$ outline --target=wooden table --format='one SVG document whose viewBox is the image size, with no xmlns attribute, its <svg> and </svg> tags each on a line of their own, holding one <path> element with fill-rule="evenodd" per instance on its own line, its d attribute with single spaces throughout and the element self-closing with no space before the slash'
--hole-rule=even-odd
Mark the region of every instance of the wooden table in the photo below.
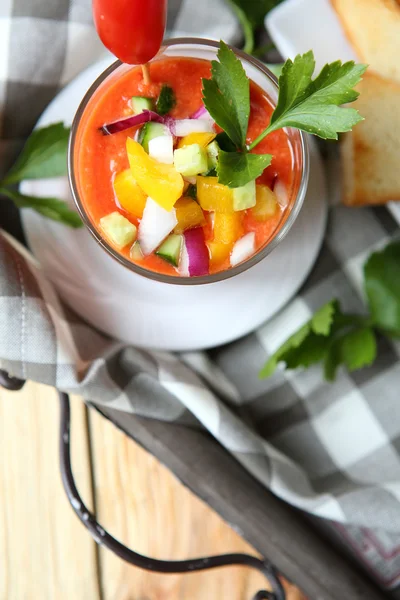
<svg viewBox="0 0 400 600">
<path fill-rule="evenodd" d="M 54 389 L 29 382 L 21 392 L 13 393 L 0 390 L 0 600 L 201 600 L 208 599 L 249 600 L 258 589 L 265 588 L 265 581 L 261 575 L 239 567 L 183 576 L 170 576 L 146 573 L 124 563 L 107 551 L 98 547 L 73 513 L 64 494 L 59 474 L 58 459 L 58 427 L 59 407 Z M 234 551 L 255 553 L 252 549 L 214 512 L 180 484 L 160 463 L 93 410 L 88 410 L 79 398 L 72 398 L 73 414 L 72 440 L 74 470 L 78 484 L 88 506 L 96 511 L 99 521 L 113 534 L 136 550 L 155 557 L 174 559 Z M 300 598 L 296 590 L 291 588 L 289 598 Z"/>
</svg>

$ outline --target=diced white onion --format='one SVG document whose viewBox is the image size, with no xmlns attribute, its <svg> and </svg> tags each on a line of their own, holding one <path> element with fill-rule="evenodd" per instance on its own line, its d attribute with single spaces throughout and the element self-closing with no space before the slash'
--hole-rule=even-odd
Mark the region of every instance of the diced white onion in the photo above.
<svg viewBox="0 0 400 600">
<path fill-rule="evenodd" d="M 231 257 L 231 266 L 235 266 L 250 257 L 255 251 L 255 232 L 250 232 L 238 240 L 235 244 L 232 250 Z"/>
<path fill-rule="evenodd" d="M 138 236 L 141 249 L 144 255 L 148 255 L 155 250 L 174 228 L 177 223 L 176 213 L 175 208 L 168 212 L 163 208 L 150 197 L 148 196 L 141 221 L 139 225 Z"/>
<path fill-rule="evenodd" d="M 185 242 L 183 240 L 181 251 L 179 266 L 179 273 L 180 275 L 185 277 L 189 277 L 189 257 L 186 246 Z"/>
<path fill-rule="evenodd" d="M 148 145 L 149 151 L 149 155 L 156 160 L 162 163 L 169 164 L 173 164 L 173 135 L 164 135 L 153 138 L 149 141 Z"/>
<path fill-rule="evenodd" d="M 275 185 L 273 190 L 276 196 L 277 200 L 279 204 L 282 208 L 286 208 L 287 206 L 289 201 L 287 189 L 285 185 L 278 179 Z"/>
<path fill-rule="evenodd" d="M 207 119 L 183 119 L 181 120 L 176 120 L 174 126 L 174 132 L 177 137 L 183 137 L 192 133 L 214 133 L 214 122 Z"/>
</svg>

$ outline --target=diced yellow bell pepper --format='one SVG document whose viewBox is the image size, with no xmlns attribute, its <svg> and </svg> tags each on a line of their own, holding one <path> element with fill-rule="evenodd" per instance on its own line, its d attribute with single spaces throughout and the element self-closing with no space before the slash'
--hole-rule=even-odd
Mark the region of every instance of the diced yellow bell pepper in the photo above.
<svg viewBox="0 0 400 600">
<path fill-rule="evenodd" d="M 232 244 L 240 237 L 242 232 L 241 217 L 240 213 L 236 212 L 231 214 L 215 213 L 214 222 L 214 241 L 226 244 Z"/>
<path fill-rule="evenodd" d="M 177 201 L 182 195 L 184 182 L 182 176 L 178 173 L 173 165 L 161 163 L 150 157 L 139 143 L 128 137 L 126 147 L 131 171 L 134 178 L 145 194 L 149 196 L 163 208 L 168 211 L 171 211 Z"/>
<path fill-rule="evenodd" d="M 215 266 L 220 264 L 228 258 L 233 247 L 233 244 L 225 244 L 220 242 L 212 241 L 208 241 L 207 244 L 209 250 L 210 256 L 210 265 Z"/>
<path fill-rule="evenodd" d="M 227 186 L 220 184 L 217 177 L 209 177 L 197 176 L 197 198 L 203 210 L 212 211 L 223 213 L 234 213 L 233 202 L 233 190 Z"/>
<path fill-rule="evenodd" d="M 205 149 L 208 145 L 210 143 L 215 139 L 217 133 L 210 133 L 201 132 L 197 133 L 191 133 L 183 137 L 179 140 L 178 147 L 179 149 L 192 144 L 198 144 Z"/>
<path fill-rule="evenodd" d="M 275 194 L 268 186 L 264 185 L 256 185 L 256 205 L 252 208 L 248 210 L 254 218 L 258 221 L 265 221 L 274 216 L 278 207 L 277 199 Z"/>
<path fill-rule="evenodd" d="M 202 209 L 196 201 L 188 197 L 183 197 L 175 203 L 176 216 L 178 223 L 173 231 L 179 234 L 188 229 L 204 225 L 205 223 L 205 218 Z"/>
<path fill-rule="evenodd" d="M 143 212 L 147 197 L 135 180 L 130 169 L 127 169 L 117 174 L 114 180 L 114 190 L 119 204 L 128 212 L 138 218 L 142 218 Z"/>
</svg>

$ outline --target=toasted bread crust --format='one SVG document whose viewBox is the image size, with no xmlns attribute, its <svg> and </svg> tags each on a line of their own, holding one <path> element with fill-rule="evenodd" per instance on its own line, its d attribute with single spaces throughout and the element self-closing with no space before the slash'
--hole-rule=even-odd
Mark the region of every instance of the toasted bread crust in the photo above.
<svg viewBox="0 0 400 600">
<path fill-rule="evenodd" d="M 353 105 L 365 119 L 355 127 L 353 131 L 344 135 L 341 142 L 341 157 L 343 177 L 343 203 L 349 206 L 359 206 L 381 204 L 394 200 L 400 200 L 400 84 L 381 77 L 373 73 L 367 72 L 358 87 L 361 95 Z"/>
</svg>

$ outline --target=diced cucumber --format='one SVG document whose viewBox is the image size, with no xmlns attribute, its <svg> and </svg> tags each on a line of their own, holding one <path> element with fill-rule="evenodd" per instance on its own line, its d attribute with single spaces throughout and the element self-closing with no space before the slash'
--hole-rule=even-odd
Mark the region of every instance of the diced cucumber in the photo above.
<svg viewBox="0 0 400 600">
<path fill-rule="evenodd" d="M 135 115 L 141 113 L 145 110 L 154 110 L 154 102 L 152 98 L 143 97 L 137 96 L 135 96 L 131 98 L 131 106 L 133 111 Z"/>
<path fill-rule="evenodd" d="M 130 250 L 130 258 L 135 261 L 139 261 L 143 260 L 144 256 L 139 242 L 137 239 L 132 246 Z"/>
<path fill-rule="evenodd" d="M 206 149 L 207 153 L 208 163 L 208 169 L 209 171 L 215 169 L 216 169 L 218 162 L 218 157 L 220 148 L 219 148 L 218 144 L 215 140 L 209 144 Z"/>
<path fill-rule="evenodd" d="M 246 185 L 233 189 L 233 206 L 235 211 L 239 211 L 254 207 L 256 204 L 256 184 L 255 180 L 254 180 L 247 183 Z"/>
<path fill-rule="evenodd" d="M 156 251 L 156 255 L 176 267 L 179 265 L 179 261 L 181 252 L 182 244 L 182 235 L 173 234 L 168 237 Z"/>
<path fill-rule="evenodd" d="M 177 171 L 183 175 L 189 177 L 197 175 L 205 172 L 208 170 L 207 157 L 206 151 L 198 144 L 193 144 L 174 151 L 174 164 Z"/>
<path fill-rule="evenodd" d="M 168 129 L 162 124 L 153 122 L 147 122 L 141 129 L 138 141 L 143 147 L 146 152 L 149 152 L 149 141 L 154 138 L 162 136 L 168 133 Z"/>
<path fill-rule="evenodd" d="M 116 211 L 100 219 L 100 225 L 108 239 L 116 246 L 121 249 L 134 241 L 137 234 L 137 227 L 117 211 Z"/>
<path fill-rule="evenodd" d="M 166 164 L 173 164 L 174 153 L 173 146 L 173 135 L 163 135 L 150 139 L 148 145 L 148 151 L 150 156 L 160 162 Z"/>
</svg>

